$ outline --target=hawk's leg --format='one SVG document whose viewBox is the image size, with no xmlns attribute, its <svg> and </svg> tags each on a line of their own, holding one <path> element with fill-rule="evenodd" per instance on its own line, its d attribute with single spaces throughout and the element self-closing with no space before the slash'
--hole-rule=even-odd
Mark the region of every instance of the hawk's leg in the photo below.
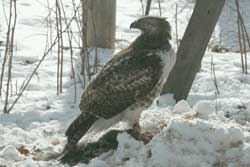
<svg viewBox="0 0 250 167">
<path fill-rule="evenodd" d="M 152 139 L 152 137 L 143 131 L 140 126 L 139 123 L 135 123 L 133 126 L 133 129 L 130 131 L 128 133 L 137 140 L 145 142 L 143 143 L 146 144 Z"/>
</svg>

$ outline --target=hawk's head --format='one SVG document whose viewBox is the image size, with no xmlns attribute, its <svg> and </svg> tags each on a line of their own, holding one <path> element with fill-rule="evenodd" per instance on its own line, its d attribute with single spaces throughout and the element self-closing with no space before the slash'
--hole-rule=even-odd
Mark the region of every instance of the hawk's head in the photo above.
<svg viewBox="0 0 250 167">
<path fill-rule="evenodd" d="M 142 34 L 153 35 L 166 35 L 168 39 L 171 39 L 171 28 L 169 23 L 166 19 L 162 17 L 150 16 L 145 16 L 137 20 L 132 23 L 131 22 L 130 28 L 133 28 L 138 29 L 142 31 Z"/>
</svg>

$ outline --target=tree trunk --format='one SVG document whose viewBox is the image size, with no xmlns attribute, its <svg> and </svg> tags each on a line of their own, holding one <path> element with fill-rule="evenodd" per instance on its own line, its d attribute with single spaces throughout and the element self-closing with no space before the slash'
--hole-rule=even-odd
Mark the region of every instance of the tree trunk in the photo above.
<svg viewBox="0 0 250 167">
<path fill-rule="evenodd" d="M 181 99 L 186 99 L 188 95 L 196 75 L 200 68 L 202 59 L 209 41 L 212 34 L 225 2 L 225 0 L 196 0 L 196 4 L 192 15 L 186 30 L 183 38 L 180 44 L 180 46 L 177 52 L 177 59 L 176 63 L 174 67 L 169 75 L 167 82 L 164 86 L 162 94 L 170 93 L 174 94 L 175 101 L 183 100 Z"/>
<path fill-rule="evenodd" d="M 111 48 L 113 48 L 115 44 L 115 38 L 116 18 L 116 0 L 88 0 L 88 4 L 87 9 L 88 10 L 87 15 L 87 46 L 90 47 Z"/>
</svg>

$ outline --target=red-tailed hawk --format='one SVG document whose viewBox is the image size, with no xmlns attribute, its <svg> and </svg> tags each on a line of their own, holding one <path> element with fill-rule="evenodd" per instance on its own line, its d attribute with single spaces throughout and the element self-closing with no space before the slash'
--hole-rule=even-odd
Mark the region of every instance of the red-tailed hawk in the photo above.
<svg viewBox="0 0 250 167">
<path fill-rule="evenodd" d="M 122 120 L 128 120 L 132 127 L 136 123 L 138 123 L 140 114 L 143 110 L 150 106 L 155 98 L 160 95 L 161 90 L 168 76 L 168 75 L 175 63 L 175 54 L 169 42 L 171 38 L 170 31 L 170 25 L 164 18 L 148 16 L 137 20 L 131 24 L 130 28 L 141 29 L 141 35 L 126 49 L 117 54 L 110 60 L 93 80 L 89 84 L 83 93 L 80 104 L 81 113 L 72 123 L 66 131 L 68 142 L 65 147 L 64 151 L 70 150 L 74 148 L 78 142 L 97 120 L 101 120 L 110 126 Z"/>
</svg>

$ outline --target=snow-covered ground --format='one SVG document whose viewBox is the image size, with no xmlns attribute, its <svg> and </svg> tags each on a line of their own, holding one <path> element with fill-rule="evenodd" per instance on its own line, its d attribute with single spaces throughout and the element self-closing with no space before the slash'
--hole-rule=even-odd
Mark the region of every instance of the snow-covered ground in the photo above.
<svg viewBox="0 0 250 167">
<path fill-rule="evenodd" d="M 250 167 L 250 110 L 250 77 L 241 73 L 240 55 L 236 53 L 222 53 L 222 54 L 207 52 L 203 60 L 202 67 L 197 75 L 188 99 L 175 105 L 169 96 L 161 97 L 159 106 L 154 105 L 142 113 L 140 124 L 145 130 L 155 134 L 151 142 L 145 145 L 141 142 L 135 140 L 125 133 L 118 135 L 119 147 L 113 152 L 93 159 L 89 165 L 80 164 L 76 166 L 89 167 L 211 167 Z M 47 161 L 37 161 L 32 158 L 39 156 L 45 156 L 54 152 L 60 152 L 65 144 L 66 140 L 64 133 L 69 124 L 80 112 L 78 105 L 80 96 L 83 90 L 81 84 L 77 81 L 77 104 L 74 104 L 74 89 L 69 52 L 65 54 L 63 94 L 56 96 L 56 77 L 57 51 L 53 49 L 53 53 L 46 58 L 27 90 L 10 114 L 0 113 L 0 166 L 14 167 L 66 166 L 55 160 Z M 13 65 L 13 78 L 12 83 L 19 88 L 24 80 L 31 72 L 43 54 L 46 39 L 45 35 L 47 31 L 44 19 L 48 13 L 45 0 L 36 1 L 30 0 L 22 1 L 18 0 L 18 20 L 15 43 L 17 48 Z M 132 21 L 141 16 L 142 11 L 139 0 L 117 0 L 117 39 L 123 39 L 131 41 L 138 35 L 138 31 L 131 31 L 128 26 Z M 173 42 L 175 38 L 175 12 L 176 2 L 178 2 L 179 39 L 184 31 L 192 11 L 193 5 L 186 0 L 167 0 L 162 2 L 162 13 L 170 22 L 173 28 Z M 2 11 L 0 14 L 0 42 L 5 36 L 5 22 Z M 212 56 L 219 91 L 219 95 L 215 87 L 211 69 Z M 153 3 L 153 13 L 159 15 L 158 4 Z M 118 50 L 125 47 L 127 43 L 117 42 Z M 0 47 L 0 61 L 2 63 L 3 47 Z M 79 60 L 78 50 L 75 50 L 75 61 Z M 2 111 L 4 97 L 1 96 L 0 107 Z M 100 51 L 100 56 L 106 56 L 107 52 Z M 16 86 L 13 86 L 13 97 L 16 91 Z M 8 3 L 8 0 L 2 0 L 0 3 Z M 175 41 L 172 46 L 176 47 Z"/>
</svg>

